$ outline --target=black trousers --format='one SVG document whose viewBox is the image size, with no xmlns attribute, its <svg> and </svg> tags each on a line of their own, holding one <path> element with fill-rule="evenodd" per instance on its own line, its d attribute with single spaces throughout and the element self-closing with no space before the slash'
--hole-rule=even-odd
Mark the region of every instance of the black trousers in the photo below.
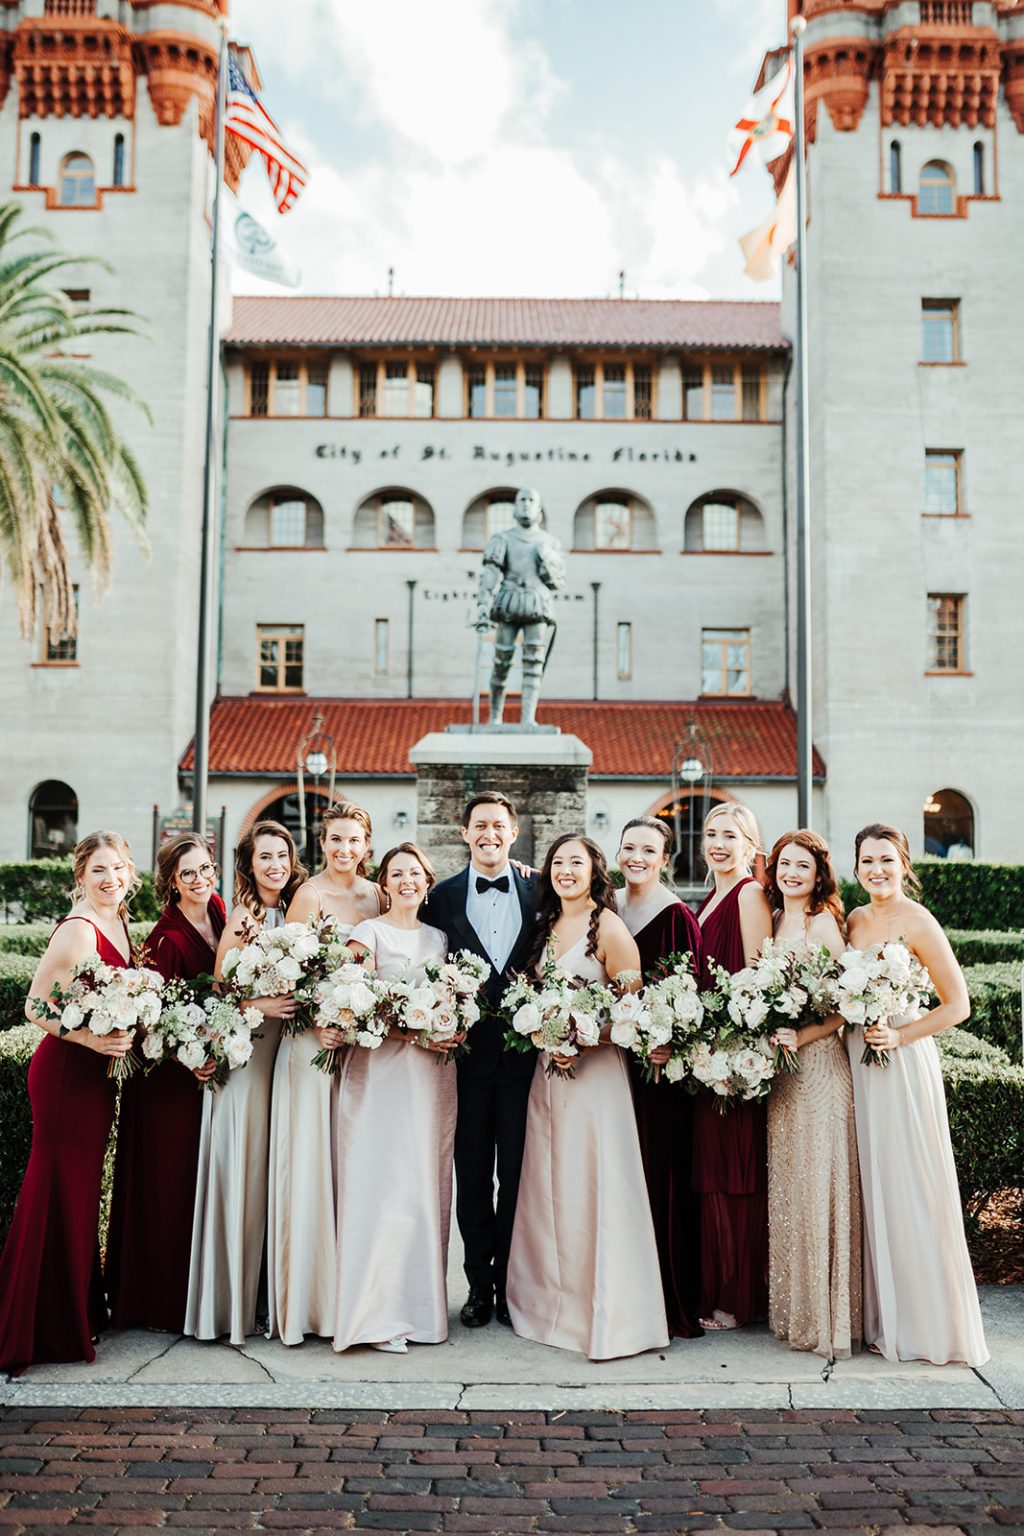
<svg viewBox="0 0 1024 1536">
<path fill-rule="evenodd" d="M 465 1252 L 465 1272 L 471 1288 L 487 1290 L 493 1287 L 499 1296 L 504 1295 L 508 1260 L 522 1164 L 532 1072 L 524 1074 L 521 1057 L 515 1063 L 519 1070 L 513 1075 L 506 1067 L 503 1057 L 492 1072 L 480 1076 L 467 1074 L 460 1064 L 457 1123 L 454 1154 L 456 1182 L 456 1214 Z"/>
</svg>

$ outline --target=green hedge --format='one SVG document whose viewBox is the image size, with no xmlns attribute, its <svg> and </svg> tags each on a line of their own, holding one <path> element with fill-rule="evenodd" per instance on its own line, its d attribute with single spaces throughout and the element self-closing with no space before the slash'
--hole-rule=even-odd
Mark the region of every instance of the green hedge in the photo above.
<svg viewBox="0 0 1024 1536">
<path fill-rule="evenodd" d="M 991 1197 L 1005 1187 L 1024 1191 L 1024 1067 L 1013 1064 L 1002 1050 L 964 1030 L 954 1029 L 937 1036 L 944 1078 L 951 1134 L 964 1213 L 969 1224 L 974 1224 Z"/>
<path fill-rule="evenodd" d="M 37 963 L 35 957 L 0 953 L 0 1032 L 25 1023 L 24 1003 Z"/>
<path fill-rule="evenodd" d="M 961 966 L 990 965 L 1005 963 L 1017 964 L 1018 971 L 1024 963 L 1024 931 L 964 930 L 949 929 L 947 935 Z"/>
<path fill-rule="evenodd" d="M 964 966 L 964 973 L 971 1001 L 971 1015 L 965 1026 L 973 1034 L 1003 1049 L 1015 1062 L 1022 1062 L 1021 964 L 1013 962 L 997 964 Z"/>
<path fill-rule="evenodd" d="M 54 927 L 53 922 L 0 925 L 0 956 L 13 954 L 38 958 L 43 954 Z M 150 920 L 129 922 L 129 931 L 133 946 L 137 947 L 145 941 L 153 925 Z"/>
<path fill-rule="evenodd" d="M 922 900 L 945 928 L 954 930 L 1007 932 L 1024 928 L 1024 865 L 989 864 L 977 862 L 948 862 L 937 858 L 915 862 L 914 869 L 922 885 Z M 868 901 L 867 894 L 854 879 L 840 879 L 840 892 L 847 912 Z M 1024 934 L 1017 935 L 1024 944 Z"/>
<path fill-rule="evenodd" d="M 0 864 L 0 904 L 5 922 L 54 922 L 67 913 L 73 881 L 70 860 L 40 859 L 16 863 Z M 131 912 L 134 920 L 155 920 L 160 911 L 153 890 L 152 872 L 143 872 L 141 889 L 132 897 Z"/>
<path fill-rule="evenodd" d="M 38 1027 L 23 1020 L 21 1024 L 0 1034 L 0 1122 L 3 1126 L 3 1139 L 0 1145 L 0 1232 L 6 1233 L 28 1159 L 31 1142 L 32 1122 L 26 1083 L 28 1066 L 33 1052 L 44 1036 Z"/>
</svg>

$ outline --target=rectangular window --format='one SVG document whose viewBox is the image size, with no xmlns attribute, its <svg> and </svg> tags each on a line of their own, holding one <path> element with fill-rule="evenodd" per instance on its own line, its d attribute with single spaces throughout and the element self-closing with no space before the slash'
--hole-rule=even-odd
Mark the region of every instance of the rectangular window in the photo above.
<svg viewBox="0 0 1024 1536">
<path fill-rule="evenodd" d="M 257 626 L 258 664 L 258 688 L 265 691 L 284 692 L 297 692 L 303 689 L 304 648 L 304 627 L 292 625 L 261 626 Z"/>
<path fill-rule="evenodd" d="M 386 362 L 384 366 L 383 385 L 381 393 L 380 414 L 389 417 L 406 417 L 409 413 L 409 368 L 406 362 Z"/>
<path fill-rule="evenodd" d="M 702 633 L 702 693 L 708 695 L 731 696 L 745 696 L 750 694 L 750 631 L 746 629 L 704 629 Z"/>
<path fill-rule="evenodd" d="M 633 371 L 634 399 L 633 418 L 639 420 L 651 420 L 653 415 L 653 383 L 652 370 L 645 366 L 635 366 Z"/>
<path fill-rule="evenodd" d="M 374 621 L 374 672 L 378 675 L 386 675 L 389 670 L 389 620 L 385 618 L 379 618 Z"/>
<path fill-rule="evenodd" d="M 325 365 L 310 365 L 307 376 L 306 405 L 306 417 L 322 417 L 327 415 L 327 385 L 328 373 Z"/>
<path fill-rule="evenodd" d="M 591 367 L 576 367 L 574 376 L 575 394 L 575 414 L 577 419 L 594 419 L 597 414 L 597 400 L 595 370 Z"/>
<path fill-rule="evenodd" d="M 326 361 L 307 362 L 295 359 L 270 359 L 251 363 L 248 372 L 248 414 L 253 417 L 324 417 L 327 413 L 328 367 Z"/>
<path fill-rule="evenodd" d="M 618 680 L 629 680 L 632 676 L 632 625 L 628 622 L 619 622 L 616 627 L 616 642 L 617 674 Z"/>
<path fill-rule="evenodd" d="M 493 416 L 497 418 L 513 418 L 517 416 L 517 407 L 518 385 L 516 364 L 494 364 L 493 377 Z"/>
<path fill-rule="evenodd" d="M 594 548 L 600 550 L 629 550 L 631 546 L 631 509 L 627 502 L 599 502 L 595 505 Z"/>
<path fill-rule="evenodd" d="M 762 407 L 762 388 L 763 376 L 760 370 L 752 371 L 744 368 L 741 377 L 742 401 L 742 420 L 747 421 L 759 421 L 765 419 Z"/>
<path fill-rule="evenodd" d="M 964 670 L 964 596 L 960 594 L 928 594 L 928 670 L 934 672 L 960 672 Z"/>
<path fill-rule="evenodd" d="M 415 543 L 415 510 L 413 502 L 404 500 L 388 500 L 380 504 L 378 528 L 378 546 L 385 548 L 413 548 Z"/>
<path fill-rule="evenodd" d="M 951 363 L 959 360 L 959 329 L 958 320 L 959 302 L 954 300 L 934 300 L 924 299 L 922 303 L 922 361 L 930 363 Z"/>
<path fill-rule="evenodd" d="M 487 380 L 485 368 L 474 367 L 467 370 L 467 415 L 472 418 L 485 418 L 487 414 Z"/>
<path fill-rule="evenodd" d="M 299 416 L 301 412 L 301 382 L 298 362 L 278 361 L 275 370 L 274 399 L 274 415 L 279 416 Z"/>
<path fill-rule="evenodd" d="M 413 414 L 416 418 L 427 419 L 432 418 L 434 413 L 434 393 L 435 371 L 433 364 L 417 363 L 415 367 L 414 382 L 414 407 Z"/>
<path fill-rule="evenodd" d="M 612 420 L 627 419 L 627 382 L 625 365 L 616 364 L 605 364 L 603 368 L 603 381 L 602 418 Z"/>
<path fill-rule="evenodd" d="M 705 413 L 704 371 L 702 367 L 689 367 L 684 370 L 683 385 L 684 419 L 694 421 L 704 420 Z"/>
<path fill-rule="evenodd" d="M 706 502 L 701 509 L 702 531 L 702 548 L 706 551 L 736 551 L 740 547 L 739 524 L 739 510 L 735 504 Z"/>
<path fill-rule="evenodd" d="M 543 388 L 544 375 L 542 366 L 530 364 L 524 368 L 524 385 L 523 416 L 527 419 L 540 419 L 542 412 Z"/>
<path fill-rule="evenodd" d="M 67 638 L 54 638 L 44 622 L 42 661 L 51 664 L 78 665 L 77 645 L 77 628 L 75 635 Z M 73 588 L 73 600 L 76 620 L 79 612 L 79 589 L 76 584 Z"/>
<path fill-rule="evenodd" d="M 305 546 L 306 540 L 306 504 L 304 500 L 291 500 L 271 503 L 270 541 L 271 547 L 297 548 Z"/>
<path fill-rule="evenodd" d="M 372 417 L 376 415 L 377 405 L 377 364 L 365 363 L 359 366 L 358 377 L 358 413 L 360 417 Z"/>
<path fill-rule="evenodd" d="M 711 367 L 711 419 L 717 421 L 736 420 L 736 384 L 735 369 L 733 365 L 721 366 Z"/>
<path fill-rule="evenodd" d="M 254 417 L 267 417 L 269 408 L 269 365 L 265 363 L 254 363 L 250 370 L 250 414 Z"/>
<path fill-rule="evenodd" d="M 485 524 L 485 542 L 490 540 L 493 535 L 511 527 L 515 521 L 513 511 L 514 502 L 510 500 L 495 500 L 488 502 L 486 509 Z"/>
<path fill-rule="evenodd" d="M 961 476 L 962 456 L 959 450 L 926 450 L 925 461 L 925 514 L 939 516 L 956 516 L 962 513 Z"/>
</svg>

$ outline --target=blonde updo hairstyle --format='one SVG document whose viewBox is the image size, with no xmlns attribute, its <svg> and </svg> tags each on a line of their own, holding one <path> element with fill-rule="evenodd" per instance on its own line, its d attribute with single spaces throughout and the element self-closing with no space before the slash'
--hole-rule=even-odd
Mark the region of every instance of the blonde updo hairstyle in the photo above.
<svg viewBox="0 0 1024 1536">
<path fill-rule="evenodd" d="M 114 832 L 101 830 L 87 835 L 76 844 L 72 857 L 74 888 L 71 894 L 73 906 L 84 899 L 83 878 L 90 859 L 102 848 L 110 847 L 122 858 L 128 867 L 129 877 L 127 895 L 118 908 L 119 917 L 128 918 L 128 903 L 142 883 L 129 844 L 121 835 Z"/>
<path fill-rule="evenodd" d="M 362 807 L 352 802 L 343 801 L 334 803 L 325 810 L 321 819 L 320 845 L 322 849 L 326 849 L 326 835 L 329 824 L 341 820 L 353 820 L 365 831 L 367 843 L 367 851 L 356 867 L 356 877 L 368 878 L 372 845 L 372 825 L 370 814 Z"/>
<path fill-rule="evenodd" d="M 154 892 L 157 899 L 165 909 L 175 905 L 180 899 L 180 892 L 174 884 L 174 880 L 180 860 L 187 851 L 194 848 L 208 854 L 212 863 L 213 859 L 206 841 L 196 832 L 183 832 L 174 836 L 161 846 L 157 854 L 154 882 Z"/>
<path fill-rule="evenodd" d="M 753 873 L 757 857 L 764 854 L 763 839 L 755 814 L 745 805 L 739 801 L 720 801 L 705 817 L 702 830 L 702 844 L 710 826 L 718 819 L 727 816 L 733 820 L 744 838 L 747 848 L 744 860 L 748 873 Z M 709 867 L 708 874 L 712 873 Z"/>
</svg>

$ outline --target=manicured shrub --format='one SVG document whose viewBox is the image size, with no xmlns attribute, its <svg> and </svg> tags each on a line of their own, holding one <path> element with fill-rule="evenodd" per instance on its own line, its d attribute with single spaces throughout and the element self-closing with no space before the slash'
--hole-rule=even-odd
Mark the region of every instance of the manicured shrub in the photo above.
<svg viewBox="0 0 1024 1536">
<path fill-rule="evenodd" d="M 1024 927 L 1024 865 L 949 862 L 942 860 L 924 860 L 914 866 L 922 885 L 924 902 L 944 927 L 955 929 L 1015 930 Z"/>
<path fill-rule="evenodd" d="M 24 1014 L 24 1003 L 37 963 L 36 958 L 24 955 L 0 953 L 0 1031 L 5 1031 L 26 1022 Z"/>
<path fill-rule="evenodd" d="M 6 1234 L 28 1160 L 31 1145 L 32 1123 L 26 1080 L 31 1056 L 43 1037 L 42 1031 L 35 1025 L 23 1022 L 0 1033 L 0 1123 L 3 1127 L 3 1136 L 0 1142 L 0 1232 Z"/>
<path fill-rule="evenodd" d="M 1024 1067 L 1013 1064 L 1004 1051 L 964 1030 L 954 1029 L 937 1036 L 962 1203 L 966 1220 L 972 1225 L 993 1195 L 1006 1188 L 1024 1189 Z"/>
<path fill-rule="evenodd" d="M 0 925 L 0 955 L 7 954 L 27 955 L 37 958 L 43 954 L 54 927 L 53 922 Z M 137 948 L 143 944 L 152 928 L 152 922 L 147 919 L 140 922 L 129 922 L 129 931 L 133 947 Z"/>
<path fill-rule="evenodd" d="M 971 1014 L 966 1026 L 973 1034 L 1003 1049 L 1015 1062 L 1022 1062 L 1021 966 L 1016 962 L 1004 964 L 964 966 L 964 971 L 971 1002 Z"/>
<path fill-rule="evenodd" d="M 1015 963 L 1019 969 L 1024 962 L 1024 931 L 961 930 L 951 929 L 946 933 L 961 966 L 990 965 L 1005 963 Z"/>
<path fill-rule="evenodd" d="M 16 863 L 0 864 L 0 903 L 4 922 L 54 922 L 67 914 L 73 882 L 70 859 L 40 859 Z M 152 872 L 142 872 L 142 885 L 131 900 L 131 915 L 134 921 L 155 920 L 159 913 L 159 906 L 154 895 Z"/>
</svg>

